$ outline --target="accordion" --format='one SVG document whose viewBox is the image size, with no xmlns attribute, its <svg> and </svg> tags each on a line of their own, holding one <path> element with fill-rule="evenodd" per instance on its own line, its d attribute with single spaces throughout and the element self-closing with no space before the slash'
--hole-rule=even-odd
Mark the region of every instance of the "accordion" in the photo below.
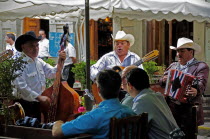
<svg viewBox="0 0 210 139">
<path fill-rule="evenodd" d="M 178 101 L 183 103 L 187 103 L 188 101 L 187 96 L 186 98 L 186 93 L 187 89 L 190 89 L 192 85 L 194 85 L 193 86 L 197 84 L 197 80 L 196 77 L 190 74 L 184 73 L 180 71 L 175 69 L 171 69 L 170 71 L 169 69 L 168 77 L 165 90 L 165 95 L 170 97 Z"/>
</svg>

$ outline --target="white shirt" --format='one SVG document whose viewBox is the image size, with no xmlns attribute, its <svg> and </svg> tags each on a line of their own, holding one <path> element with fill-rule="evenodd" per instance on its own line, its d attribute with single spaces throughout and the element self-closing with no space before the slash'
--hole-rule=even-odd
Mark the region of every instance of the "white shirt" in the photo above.
<svg viewBox="0 0 210 139">
<path fill-rule="evenodd" d="M 20 56 L 21 54 L 21 52 L 17 51 L 15 47 L 15 43 L 12 45 L 8 44 L 6 47 L 6 50 L 12 50 L 13 51 L 13 55 L 12 58 L 16 58 Z"/>
<path fill-rule="evenodd" d="M 45 39 L 39 41 L 39 52 L 38 57 L 42 58 L 43 57 L 49 57 L 50 56 L 49 51 L 49 40 L 47 38 L 43 38 Z"/>
<path fill-rule="evenodd" d="M 110 52 L 104 55 L 98 60 L 96 64 L 95 64 L 90 67 L 90 77 L 92 81 L 94 80 L 99 72 L 100 71 L 107 69 L 110 69 L 114 67 L 115 66 L 120 66 L 124 67 L 129 66 L 140 60 L 140 57 L 136 54 L 132 52 L 128 51 L 127 55 L 124 59 L 123 62 L 121 62 L 118 56 L 115 52 L 116 51 L 111 51 L 113 52 Z M 141 65 L 138 66 L 138 67 L 143 69 L 142 63 Z"/>
<path fill-rule="evenodd" d="M 64 66 L 74 63 L 73 62 L 71 57 L 75 57 L 76 59 L 76 51 L 74 47 L 75 46 L 72 46 L 69 42 L 67 46 L 64 50 L 66 53 L 66 59 L 64 63 Z"/>
<path fill-rule="evenodd" d="M 30 57 L 29 57 L 22 53 L 24 56 L 23 60 L 27 62 L 26 66 L 23 71 L 18 71 L 16 72 L 17 74 L 22 73 L 22 75 L 14 80 L 13 83 L 15 86 L 15 88 L 13 90 L 13 95 L 19 98 L 21 98 L 28 101 L 38 101 L 34 98 L 36 98 L 43 93 L 42 92 L 46 89 L 46 78 L 53 79 L 51 78 L 55 78 L 57 68 L 53 67 L 50 65 L 46 63 L 41 59 L 40 58 L 36 58 L 34 62 Z"/>
</svg>

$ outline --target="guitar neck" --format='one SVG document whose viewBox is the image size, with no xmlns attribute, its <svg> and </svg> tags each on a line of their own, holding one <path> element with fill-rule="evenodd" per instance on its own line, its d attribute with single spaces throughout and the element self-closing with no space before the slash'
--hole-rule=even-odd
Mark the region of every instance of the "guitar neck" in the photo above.
<svg viewBox="0 0 210 139">
<path fill-rule="evenodd" d="M 131 65 L 133 65 L 137 66 L 141 65 L 144 61 L 142 60 L 143 59 L 139 60 L 136 62 Z"/>
</svg>

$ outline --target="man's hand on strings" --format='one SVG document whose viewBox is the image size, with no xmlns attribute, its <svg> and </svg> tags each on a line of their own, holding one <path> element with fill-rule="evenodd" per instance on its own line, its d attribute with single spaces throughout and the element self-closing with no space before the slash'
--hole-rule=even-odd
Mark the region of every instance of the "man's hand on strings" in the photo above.
<svg viewBox="0 0 210 139">
<path fill-rule="evenodd" d="M 197 89 L 192 87 L 189 87 L 191 88 L 187 90 L 186 95 L 190 97 L 195 97 L 197 94 Z"/>
<path fill-rule="evenodd" d="M 59 51 L 59 58 L 65 60 L 66 59 L 66 55 L 65 51 Z"/>
</svg>

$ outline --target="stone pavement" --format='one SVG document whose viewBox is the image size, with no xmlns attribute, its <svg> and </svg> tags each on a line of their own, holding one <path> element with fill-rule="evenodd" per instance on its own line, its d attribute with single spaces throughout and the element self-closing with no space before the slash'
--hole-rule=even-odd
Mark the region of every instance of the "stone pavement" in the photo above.
<svg viewBox="0 0 210 139">
<path fill-rule="evenodd" d="M 198 134 L 197 139 L 210 139 L 210 122 L 206 122 L 207 123 L 203 123 L 205 124 L 200 126 L 198 128 Z"/>
</svg>

